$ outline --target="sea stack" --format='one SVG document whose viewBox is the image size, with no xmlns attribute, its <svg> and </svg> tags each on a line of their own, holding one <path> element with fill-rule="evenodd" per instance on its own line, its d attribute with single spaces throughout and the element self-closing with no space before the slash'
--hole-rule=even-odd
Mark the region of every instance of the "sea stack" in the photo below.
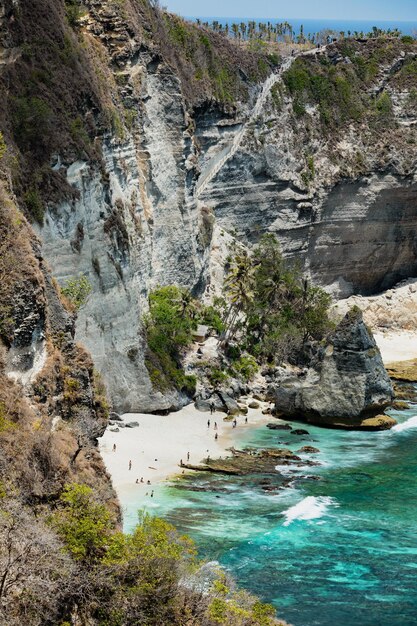
<svg viewBox="0 0 417 626">
<path fill-rule="evenodd" d="M 349 311 L 329 338 L 325 346 L 320 349 L 303 380 L 291 380 L 278 387 L 275 392 L 275 402 L 276 410 L 284 415 L 327 427 L 375 430 L 383 430 L 391 428 L 397 422 L 392 418 L 381 414 L 392 403 L 394 395 L 392 384 L 383 364 L 380 352 L 371 331 L 364 323 L 361 310 L 356 307 Z"/>
</svg>

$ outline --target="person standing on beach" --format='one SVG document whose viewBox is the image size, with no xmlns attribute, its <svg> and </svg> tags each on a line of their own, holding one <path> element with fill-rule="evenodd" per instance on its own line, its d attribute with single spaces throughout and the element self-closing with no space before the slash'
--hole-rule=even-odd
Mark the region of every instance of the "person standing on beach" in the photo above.
<svg viewBox="0 0 417 626">
<path fill-rule="evenodd" d="M 215 405 L 213 401 L 211 402 L 210 403 L 210 414 L 213 414 L 215 411 Z"/>
<path fill-rule="evenodd" d="M 210 429 L 210 423 L 211 425 L 210 418 L 207 422 L 208 429 L 209 427 Z"/>
<path fill-rule="evenodd" d="M 214 430 L 217 430 L 218 429 L 217 422 L 215 422 L 214 425 Z"/>
<path fill-rule="evenodd" d="M 116 444 L 113 444 L 113 452 L 117 451 L 116 450 Z"/>
<path fill-rule="evenodd" d="M 129 460 L 129 470 L 133 469 L 132 468 L 132 462 L 133 461 Z"/>
<path fill-rule="evenodd" d="M 187 452 L 187 462 L 189 462 L 190 458 L 190 452 Z"/>
<path fill-rule="evenodd" d="M 154 494 L 154 490 L 152 490 L 151 495 L 150 497 L 153 498 Z"/>
<path fill-rule="evenodd" d="M 215 436 L 215 437 L 216 442 L 218 438 L 218 434 L 216 431 Z"/>
</svg>

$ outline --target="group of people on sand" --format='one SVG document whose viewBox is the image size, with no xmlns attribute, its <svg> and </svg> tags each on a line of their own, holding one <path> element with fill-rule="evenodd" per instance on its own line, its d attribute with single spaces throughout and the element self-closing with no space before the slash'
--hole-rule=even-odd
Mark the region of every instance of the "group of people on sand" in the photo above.
<svg viewBox="0 0 417 626">
<path fill-rule="evenodd" d="M 218 425 L 216 421 L 214 423 L 214 429 L 215 433 L 214 438 L 216 442 L 218 439 Z M 216 409 L 214 402 L 210 402 L 210 415 L 214 414 Z M 140 479 L 136 478 L 135 484 L 145 484 L 144 478 L 142 476 Z M 232 427 L 236 429 L 237 423 L 237 419 L 235 418 L 232 423 Z M 129 460 L 128 467 L 129 471 L 133 470 L 132 469 L 132 460 Z M 210 429 L 212 420 L 208 419 L 207 424 L 208 429 Z M 115 453 L 117 449 L 116 443 L 114 443 L 112 449 Z M 187 464 L 190 460 L 190 452 L 187 452 Z M 185 467 L 182 458 L 180 461 L 180 467 Z M 152 490 L 149 497 L 154 498 L 154 490 Z M 146 483 L 149 487 L 151 485 L 151 481 L 147 479 Z M 245 419 L 245 424 L 249 423 L 247 416 Z M 207 457 L 207 463 L 210 459 L 209 453 Z M 146 496 L 149 495 L 147 491 Z M 154 460 L 157 461 L 157 459 Z"/>
<path fill-rule="evenodd" d="M 145 484 L 144 478 L 143 477 L 139 478 L 136 478 L 135 484 Z M 133 470 L 132 469 L 132 460 L 129 460 L 128 467 L 129 471 Z M 113 452 L 116 452 L 117 448 L 116 443 L 114 443 L 112 448 Z M 149 486 L 151 485 L 151 481 L 149 479 L 145 482 Z M 150 495 L 152 498 L 154 495 L 154 491 L 153 489 Z M 154 460 L 157 461 L 157 459 Z M 148 495 L 148 493 L 145 494 Z"/>
</svg>

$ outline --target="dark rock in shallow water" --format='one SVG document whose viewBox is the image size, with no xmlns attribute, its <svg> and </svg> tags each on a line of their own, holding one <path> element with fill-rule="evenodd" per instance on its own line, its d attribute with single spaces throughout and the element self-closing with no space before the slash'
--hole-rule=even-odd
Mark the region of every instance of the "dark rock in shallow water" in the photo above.
<svg viewBox="0 0 417 626">
<path fill-rule="evenodd" d="M 122 418 L 118 413 L 114 412 L 110 412 L 109 416 L 109 420 L 113 421 L 117 421 L 118 422 L 122 421 Z"/>
<path fill-rule="evenodd" d="M 312 446 L 305 446 L 296 452 L 298 453 L 296 454 L 303 454 L 301 453 L 309 454 L 313 454 L 320 453 L 320 450 Z"/>
<path fill-rule="evenodd" d="M 292 430 L 292 428 L 289 424 L 269 423 L 268 423 L 266 427 L 269 429 L 273 430 L 290 431 Z"/>
<path fill-rule="evenodd" d="M 309 435 L 309 432 L 307 430 L 301 429 L 295 429 L 293 430 L 292 430 L 291 434 L 299 436 L 308 435 Z"/>
<path fill-rule="evenodd" d="M 376 430 L 390 428 L 396 423 L 391 418 L 379 419 L 370 423 L 369 419 L 381 414 L 384 409 L 392 403 L 394 394 L 391 382 L 383 364 L 379 350 L 371 332 L 364 323 L 360 309 L 354 308 L 345 317 L 335 330 L 327 345 L 317 353 L 305 378 L 301 380 L 291 380 L 275 389 L 275 409 L 288 416 L 304 419 L 310 423 L 337 428 Z"/>
<path fill-rule="evenodd" d="M 225 459 L 208 459 L 201 465 L 183 464 L 183 468 L 201 472 L 202 471 L 220 474 L 231 475 L 270 474 L 276 476 L 278 473 L 276 469 L 276 465 L 293 465 L 294 467 L 311 466 L 318 464 L 312 461 L 304 461 L 290 450 L 284 449 L 264 449 L 260 450 L 250 449 L 242 451 L 231 448 L 232 456 Z"/>
</svg>

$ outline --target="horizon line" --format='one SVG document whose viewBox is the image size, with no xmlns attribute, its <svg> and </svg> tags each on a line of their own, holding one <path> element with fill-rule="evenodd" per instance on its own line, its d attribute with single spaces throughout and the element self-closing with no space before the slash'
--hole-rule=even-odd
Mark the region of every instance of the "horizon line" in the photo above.
<svg viewBox="0 0 417 626">
<path fill-rule="evenodd" d="M 370 18 L 363 19 L 342 17 L 338 18 L 297 17 L 299 18 L 294 17 L 290 18 L 286 17 L 244 16 L 233 16 L 203 15 L 199 14 L 197 15 L 184 15 L 185 18 L 212 19 L 219 19 L 226 20 L 239 19 L 258 20 L 263 19 L 274 20 L 297 21 L 301 20 L 322 21 L 336 21 L 334 22 L 346 21 L 362 23 L 367 22 L 389 23 L 394 22 L 410 24 L 415 22 L 417 27 L 417 18 L 408 20 L 393 18 L 388 19 Z M 180 13 L 171 10 L 170 12 L 180 15 Z"/>
</svg>

